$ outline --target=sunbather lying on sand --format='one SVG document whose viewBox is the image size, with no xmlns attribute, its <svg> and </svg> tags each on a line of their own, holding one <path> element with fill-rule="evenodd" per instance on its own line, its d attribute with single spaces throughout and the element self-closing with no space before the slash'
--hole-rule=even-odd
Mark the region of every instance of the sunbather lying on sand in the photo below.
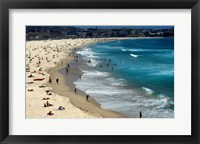
<svg viewBox="0 0 200 144">
<path fill-rule="evenodd" d="M 64 110 L 65 108 L 61 106 L 60 105 L 58 109 L 60 110 Z"/>
<path fill-rule="evenodd" d="M 46 114 L 49 116 L 53 115 L 55 114 L 50 111 L 50 112 Z"/>
<path fill-rule="evenodd" d="M 34 79 L 34 81 L 41 81 L 45 79 L 46 78 L 38 78 Z"/>
<path fill-rule="evenodd" d="M 28 78 L 34 77 L 31 73 L 28 77 L 30 77 Z"/>
<path fill-rule="evenodd" d="M 44 107 L 49 107 L 54 105 L 52 104 L 50 104 L 47 100 L 46 105 L 44 102 Z"/>
<path fill-rule="evenodd" d="M 32 73 L 36 73 L 35 69 Z"/>
<path fill-rule="evenodd" d="M 41 100 L 49 100 L 51 98 L 44 98 Z"/>
<path fill-rule="evenodd" d="M 40 85 L 39 88 L 43 88 L 48 86 L 42 85 Z"/>
</svg>

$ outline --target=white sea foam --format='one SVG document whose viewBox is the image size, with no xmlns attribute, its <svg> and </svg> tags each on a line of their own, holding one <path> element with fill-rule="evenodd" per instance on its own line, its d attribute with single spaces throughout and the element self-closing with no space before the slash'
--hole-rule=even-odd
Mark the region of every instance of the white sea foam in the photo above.
<svg viewBox="0 0 200 144">
<path fill-rule="evenodd" d="M 87 64 L 88 66 L 93 67 L 97 66 L 100 62 L 94 59 L 90 59 L 91 62 L 90 63 L 88 62 Z"/>
<path fill-rule="evenodd" d="M 109 73 L 107 72 L 102 72 L 95 70 L 93 71 L 82 71 L 85 73 L 82 75 L 89 77 L 87 76 L 95 77 L 99 77 L 97 76 L 101 77 L 105 77 L 109 76 Z"/>
<path fill-rule="evenodd" d="M 123 82 L 114 82 L 110 84 L 113 86 L 126 86 L 127 84 Z"/>
<path fill-rule="evenodd" d="M 154 91 L 148 88 L 144 87 L 141 88 L 147 92 L 147 94 L 153 94 L 154 92 Z"/>
<path fill-rule="evenodd" d="M 98 54 L 90 50 L 92 49 L 89 48 L 85 49 L 87 48 L 81 50 L 76 52 L 76 54 L 81 54 L 79 55 L 84 56 L 90 58 L 98 58 Z"/>
<path fill-rule="evenodd" d="M 102 87 L 101 89 L 97 90 L 87 90 L 86 93 L 90 94 L 105 95 L 112 95 L 110 96 L 117 95 L 123 95 L 127 94 L 128 90 L 116 89 L 115 89 L 112 87 L 104 87 L 106 86 Z M 105 89 L 102 89 L 103 88 Z"/>
<path fill-rule="evenodd" d="M 162 70 L 164 71 L 159 71 L 149 74 L 152 75 L 156 75 L 169 76 L 174 76 L 174 70 Z"/>
<path fill-rule="evenodd" d="M 141 49 L 144 51 L 153 52 L 151 51 L 156 52 L 172 52 L 174 50 L 168 49 Z"/>
<path fill-rule="evenodd" d="M 102 107 L 106 109 L 114 110 L 120 112 L 129 117 L 138 117 L 139 110 L 140 111 L 142 111 L 144 119 L 145 118 L 173 118 L 174 116 L 174 111 L 170 109 L 166 108 L 169 106 L 170 100 L 166 97 L 165 97 L 161 99 L 154 98 L 152 99 L 145 98 L 141 96 L 125 96 L 123 95 L 125 97 L 121 98 L 120 98 L 116 96 L 116 98 L 113 98 L 105 102 L 102 100 Z M 125 98 L 126 97 L 126 100 Z"/>
<path fill-rule="evenodd" d="M 97 66 L 100 62 L 95 59 L 99 57 L 98 55 L 99 54 L 92 51 L 91 52 L 91 48 L 86 48 L 84 49 L 83 49 L 79 51 L 76 52 L 76 53 L 81 55 L 84 61 L 88 61 L 87 62 L 87 65 L 91 67 L 93 67 Z M 89 61 L 90 59 L 90 62 L 88 62 Z"/>
<path fill-rule="evenodd" d="M 137 58 L 139 56 L 135 54 L 130 54 L 130 56 Z"/>
<path fill-rule="evenodd" d="M 123 86 L 125 82 L 123 79 L 117 79 L 113 77 L 111 77 L 111 74 L 107 72 L 103 72 L 95 70 L 90 71 L 84 70 L 84 73 L 81 79 L 73 83 L 77 86 L 75 87 L 84 91 L 92 97 L 97 100 L 98 103 L 100 103 L 101 107 L 105 109 L 112 110 L 119 112 L 129 117 L 138 117 L 138 112 L 142 110 L 143 117 L 160 118 L 166 118 L 164 117 L 170 118 L 174 116 L 174 111 L 167 108 L 173 103 L 170 98 L 164 95 L 160 95 L 157 97 L 145 97 L 141 95 L 136 94 L 138 93 L 133 89 L 127 89 Z M 142 88 L 149 94 L 151 94 L 154 92 L 150 89 L 145 87 Z"/>
<path fill-rule="evenodd" d="M 134 48 L 132 49 L 124 49 L 124 50 L 132 52 L 144 52 L 142 51 L 149 52 L 170 52 L 174 50 L 166 49 L 146 49 L 138 48 Z"/>
<path fill-rule="evenodd" d="M 127 51 L 125 49 L 121 49 L 123 51 Z"/>
</svg>

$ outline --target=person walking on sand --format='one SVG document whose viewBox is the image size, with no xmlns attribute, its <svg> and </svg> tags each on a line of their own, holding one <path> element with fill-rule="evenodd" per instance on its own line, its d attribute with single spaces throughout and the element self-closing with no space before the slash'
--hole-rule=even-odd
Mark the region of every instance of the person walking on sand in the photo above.
<svg viewBox="0 0 200 144">
<path fill-rule="evenodd" d="M 139 117 L 142 118 L 142 112 L 140 110 Z"/>
<path fill-rule="evenodd" d="M 52 81 L 52 80 L 50 76 L 49 77 L 49 82 L 51 85 Z"/>
<path fill-rule="evenodd" d="M 56 80 L 57 84 L 58 84 L 59 81 L 58 77 Z"/>
<path fill-rule="evenodd" d="M 66 66 L 66 71 L 68 74 L 68 68 Z"/>
<path fill-rule="evenodd" d="M 88 103 L 89 101 L 88 98 L 89 100 L 89 95 L 86 95 L 86 99 Z"/>
<path fill-rule="evenodd" d="M 75 94 L 77 94 L 77 89 L 75 87 L 74 92 L 75 90 Z"/>
</svg>

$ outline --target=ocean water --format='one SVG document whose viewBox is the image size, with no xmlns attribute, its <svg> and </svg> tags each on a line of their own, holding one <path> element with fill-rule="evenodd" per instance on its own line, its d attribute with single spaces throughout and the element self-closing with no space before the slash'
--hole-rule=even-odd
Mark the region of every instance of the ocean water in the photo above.
<svg viewBox="0 0 200 144">
<path fill-rule="evenodd" d="M 88 94 L 96 100 L 104 109 L 116 111 L 131 118 L 138 118 L 140 110 L 144 118 L 174 118 L 174 38 L 156 38 L 154 39 L 139 39 L 117 40 L 116 41 L 99 43 L 86 47 L 76 52 L 82 60 L 83 58 L 84 64 L 78 66 L 83 73 L 82 78 L 74 82 L 75 86 Z M 90 59 L 91 63 L 88 62 Z"/>
</svg>

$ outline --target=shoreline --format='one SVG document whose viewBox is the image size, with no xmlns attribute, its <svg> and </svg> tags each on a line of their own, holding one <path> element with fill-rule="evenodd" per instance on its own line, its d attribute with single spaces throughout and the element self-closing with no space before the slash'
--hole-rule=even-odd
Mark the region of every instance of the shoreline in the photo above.
<svg viewBox="0 0 200 144">
<path fill-rule="evenodd" d="M 74 59 L 75 60 L 71 55 L 70 59 L 63 59 L 64 64 L 60 65 L 58 65 L 55 67 L 51 68 L 47 70 L 47 74 L 48 72 L 52 78 L 53 79 L 59 78 L 59 81 L 62 81 L 63 84 L 62 87 L 61 87 L 57 85 L 46 83 L 48 86 L 52 87 L 52 92 L 56 93 L 60 95 L 68 97 L 71 103 L 76 107 L 84 111 L 92 113 L 96 115 L 98 115 L 103 118 L 123 118 L 127 117 L 122 114 L 111 110 L 108 110 L 101 108 L 101 106 L 95 99 L 91 97 L 89 98 L 89 102 L 86 101 L 86 94 L 85 92 L 80 90 L 81 89 L 77 89 L 77 94 L 75 94 L 73 90 L 74 90 L 75 86 L 73 82 L 74 82 L 79 79 L 79 75 L 83 74 L 74 63 Z M 66 64 L 70 64 L 70 69 L 67 75 L 68 76 L 64 76 L 66 75 L 65 67 L 68 65 Z M 113 41 L 109 39 L 107 41 L 105 38 L 105 40 L 93 43 L 87 44 L 89 45 L 98 43 L 102 42 Z M 85 45 L 74 49 L 76 52 L 79 48 L 80 49 L 88 45 Z M 118 40 L 120 39 L 116 39 L 114 40 Z"/>
<path fill-rule="evenodd" d="M 96 105 L 91 103 L 87 104 L 84 109 L 78 106 L 73 106 L 77 103 L 81 103 L 86 101 L 84 97 L 78 97 L 71 102 L 68 95 L 73 95 L 73 94 L 66 85 L 65 80 L 60 78 L 59 84 L 62 80 L 64 91 L 60 88 L 60 92 L 54 91 L 58 85 L 55 81 L 55 79 L 52 79 L 54 85 L 48 85 L 49 75 L 48 71 L 52 70 L 56 70 L 55 76 L 61 76 L 57 70 L 60 68 L 61 64 L 63 65 L 65 60 L 65 64 L 69 63 L 74 57 L 68 55 L 72 52 L 72 50 L 99 42 L 123 39 L 125 38 L 109 38 L 107 39 L 76 39 L 54 40 L 36 41 L 32 41 L 26 42 L 26 115 L 25 117 L 29 119 L 52 118 L 94 118 L 111 117 L 115 118 L 120 117 L 125 117 L 120 114 L 102 109 Z M 45 107 L 45 103 L 49 102 L 52 106 Z M 57 109 L 62 106 L 66 109 L 62 110 Z M 53 113 L 53 115 L 48 115 L 49 111 Z M 67 96 L 63 96 L 67 94 L 61 92 L 67 92 L 68 92 Z M 93 107 L 99 112 L 93 111 Z M 46 92 L 49 91 L 50 95 Z M 63 87 L 60 84 L 59 87 Z"/>
<path fill-rule="evenodd" d="M 117 112 L 102 109 L 99 103 L 97 103 L 95 99 L 91 97 L 89 98 L 89 102 L 86 101 L 85 96 L 86 96 L 85 92 L 82 91 L 77 89 L 77 94 L 75 94 L 72 90 L 74 87 L 72 82 L 71 85 L 70 85 L 66 83 L 70 79 L 65 78 L 65 76 L 59 72 L 60 70 L 65 68 L 65 66 L 58 66 L 48 70 L 48 73 L 53 77 L 51 78 L 59 77 L 59 81 L 60 81 L 64 84 L 61 86 L 55 84 L 55 85 L 46 84 L 52 87 L 52 92 L 54 92 L 60 95 L 62 95 L 68 97 L 71 103 L 76 107 L 84 111 L 98 115 L 103 118 L 124 118 L 126 117 Z M 78 74 L 77 76 L 72 76 L 74 79 L 78 78 Z M 70 75 L 67 77 L 71 77 Z M 79 72 L 76 73 L 79 74 Z M 73 75 L 75 74 L 70 74 Z"/>
</svg>

